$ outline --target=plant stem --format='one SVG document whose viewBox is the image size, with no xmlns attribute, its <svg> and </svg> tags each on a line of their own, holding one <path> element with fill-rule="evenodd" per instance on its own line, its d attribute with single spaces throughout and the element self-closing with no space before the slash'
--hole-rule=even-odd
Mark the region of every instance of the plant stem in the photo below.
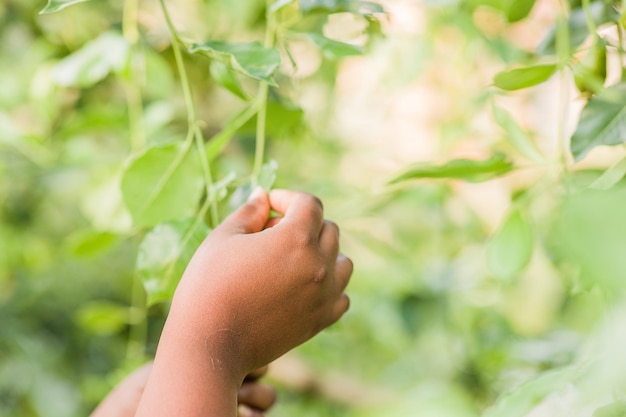
<svg viewBox="0 0 626 417">
<path fill-rule="evenodd" d="M 566 128 L 569 111 L 569 88 L 567 68 L 571 53 L 569 45 L 569 39 L 571 35 L 567 23 L 567 15 L 569 11 L 567 1 L 561 0 L 560 3 L 561 12 L 557 24 L 557 39 L 556 41 L 557 53 L 559 57 L 560 75 L 559 117 L 557 134 L 558 148 L 558 159 L 560 163 L 560 169 L 565 173 L 568 168 L 568 152 L 566 132 Z"/>
<path fill-rule="evenodd" d="M 169 12 L 165 4 L 164 0 L 159 0 L 166 22 L 171 39 L 171 44 L 174 55 L 177 68 L 181 81 L 181 86 L 186 106 L 188 118 L 188 129 L 193 130 L 196 123 L 196 111 L 192 96 L 191 89 L 183 59 L 179 44 L 179 37 L 171 19 Z"/>
<path fill-rule="evenodd" d="M 594 19 L 590 6 L 590 1 L 588 0 L 582 0 L 582 4 L 586 19 L 589 32 L 595 36 L 597 36 L 597 26 Z"/>
<path fill-rule="evenodd" d="M 139 34 L 137 22 L 138 8 L 138 0 L 125 0 L 123 16 L 123 34 L 130 46 L 129 78 L 125 83 L 125 88 L 126 98 L 129 116 L 129 125 L 131 148 L 132 153 L 139 153 L 144 149 L 146 141 L 142 126 L 143 114 L 143 105 L 140 85 L 137 79 L 138 65 L 137 45 L 139 40 Z"/>
<path fill-rule="evenodd" d="M 138 7 L 138 0 L 125 0 L 123 16 L 123 35 L 130 45 L 129 77 L 125 82 L 125 88 L 129 119 L 129 125 L 131 148 L 131 153 L 139 153 L 145 148 L 145 137 L 142 124 L 143 116 L 143 105 L 141 89 L 137 77 L 138 57 L 136 53 L 139 36 L 137 21 Z M 146 296 L 139 277 L 135 274 L 132 279 L 130 304 L 128 313 L 131 319 L 138 311 L 140 315 L 136 320 L 131 320 L 125 362 L 130 365 L 135 365 L 144 361 L 145 357 L 145 347 L 147 339 L 147 323 Z"/>
<path fill-rule="evenodd" d="M 257 97 L 258 103 L 258 107 L 256 131 L 256 141 L 254 165 L 252 175 L 253 183 L 258 183 L 258 179 L 264 160 L 266 140 L 266 128 L 267 106 L 269 87 L 268 82 L 261 81 L 259 87 Z M 264 46 L 268 48 L 274 48 L 276 36 L 276 18 L 275 13 L 270 12 L 271 4 L 271 0 L 266 0 L 266 18 L 267 24 L 265 34 Z"/>
<path fill-rule="evenodd" d="M 127 364 L 134 366 L 145 361 L 145 349 L 147 338 L 147 318 L 146 297 L 144 288 L 138 275 L 134 274 L 132 281 L 130 306 L 129 309 L 129 318 L 132 319 L 129 331 L 129 335 L 125 360 Z M 135 320 L 133 317 L 137 311 L 140 312 L 140 316 Z"/>
<path fill-rule="evenodd" d="M 204 138 L 198 122 L 196 110 L 194 103 L 191 89 L 179 43 L 179 37 L 166 6 L 164 0 L 159 0 L 168 28 L 172 41 L 172 47 L 178 72 L 181 80 L 181 85 L 186 106 L 188 121 L 188 130 L 187 141 L 195 140 L 196 147 L 200 157 L 204 180 L 207 192 L 207 199 L 209 199 L 211 206 L 211 226 L 215 227 L 219 222 L 219 218 L 213 188 L 213 181 L 211 171 L 210 163 L 207 158 L 204 149 Z"/>
<path fill-rule="evenodd" d="M 254 165 L 252 175 L 253 181 L 257 182 L 264 160 L 266 137 L 266 126 L 267 106 L 267 102 L 269 87 L 267 83 L 261 80 L 257 97 L 258 101 L 258 106 L 256 130 L 256 141 Z"/>
</svg>

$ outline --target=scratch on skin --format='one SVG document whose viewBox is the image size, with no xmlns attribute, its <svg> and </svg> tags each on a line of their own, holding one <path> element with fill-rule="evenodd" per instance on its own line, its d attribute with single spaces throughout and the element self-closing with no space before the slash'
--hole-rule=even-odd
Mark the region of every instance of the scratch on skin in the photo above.
<svg viewBox="0 0 626 417">
<path fill-rule="evenodd" d="M 223 328 L 225 329 L 220 329 L 212 333 L 205 337 L 204 343 L 206 348 L 208 352 L 212 352 L 213 342 L 215 340 L 220 340 L 219 334 L 224 333 L 230 333 L 236 336 L 240 334 L 228 328 Z M 223 369 L 223 364 L 221 359 L 216 358 L 211 355 L 210 358 L 211 363 L 211 367 L 213 371 L 219 371 Z"/>
</svg>

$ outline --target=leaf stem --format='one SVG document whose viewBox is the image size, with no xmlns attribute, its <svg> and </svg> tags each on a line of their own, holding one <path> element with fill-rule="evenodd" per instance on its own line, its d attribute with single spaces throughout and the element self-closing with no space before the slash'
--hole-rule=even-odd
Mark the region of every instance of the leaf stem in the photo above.
<svg viewBox="0 0 626 417">
<path fill-rule="evenodd" d="M 256 130 L 256 141 L 254 165 L 252 174 L 253 180 L 256 182 L 260 173 L 264 159 L 266 139 L 266 127 L 267 107 L 267 103 L 269 87 L 265 81 L 261 81 L 258 92 L 258 106 Z"/>
<path fill-rule="evenodd" d="M 558 160 L 560 164 L 560 170 L 564 172 L 568 171 L 568 150 L 566 132 L 567 121 L 569 114 L 569 90 L 568 75 L 566 71 L 568 62 L 571 54 L 569 43 L 569 39 L 571 35 L 567 23 L 567 15 L 569 12 L 567 1 L 561 0 L 560 3 L 561 12 L 558 17 L 557 28 L 557 36 L 556 45 L 559 58 L 560 74 L 560 94 L 558 103 L 559 109 L 559 116 L 557 132 L 558 149 Z"/>
<path fill-rule="evenodd" d="M 145 148 L 146 140 L 142 125 L 143 115 L 143 105 L 140 84 L 137 80 L 137 74 L 139 65 L 138 61 L 137 46 L 139 39 L 139 34 L 137 22 L 138 8 L 138 0 L 125 0 L 124 5 L 122 29 L 125 38 L 130 46 L 129 76 L 125 83 L 125 91 L 129 117 L 129 126 L 131 147 L 131 151 L 136 154 L 140 152 Z"/>
<path fill-rule="evenodd" d="M 595 36 L 597 36 L 597 26 L 594 19 L 590 6 L 590 1 L 588 0 L 582 0 L 582 4 L 586 19 L 589 32 Z"/>
<path fill-rule="evenodd" d="M 216 204 L 217 202 L 213 190 L 213 180 L 209 161 L 204 150 L 204 138 L 197 118 L 197 114 L 188 77 L 179 43 L 180 39 L 172 21 L 164 0 L 159 0 L 172 41 L 172 47 L 178 72 L 180 77 L 182 89 L 187 111 L 188 121 L 188 133 L 186 141 L 189 145 L 194 138 L 196 147 L 200 157 L 204 180 L 207 192 L 207 198 L 211 205 L 211 226 L 215 227 L 219 222 L 219 217 Z"/>
<path fill-rule="evenodd" d="M 255 156 L 252 177 L 253 183 L 258 183 L 258 178 L 264 161 L 266 142 L 266 128 L 267 106 L 269 87 L 268 82 L 261 81 L 259 87 L 257 97 L 258 103 L 258 107 L 256 131 L 256 139 Z M 277 25 L 275 13 L 271 11 L 271 0 L 266 0 L 266 16 L 267 24 L 265 33 L 264 46 L 271 49 L 275 44 Z"/>
<path fill-rule="evenodd" d="M 131 152 L 136 154 L 143 150 L 146 142 L 142 123 L 143 117 L 143 106 L 142 95 L 138 79 L 138 62 L 137 47 L 139 40 L 139 34 L 137 21 L 138 9 L 138 0 L 125 0 L 123 15 L 123 34 L 130 46 L 129 78 L 125 81 L 125 89 L 129 118 L 129 125 L 131 148 Z M 127 344 L 125 361 L 129 365 L 135 365 L 144 361 L 145 357 L 145 348 L 147 340 L 147 324 L 146 295 L 139 276 L 135 274 L 132 279 L 131 288 L 131 296 L 129 310 L 129 317 L 131 317 L 138 311 L 141 315 L 130 323 L 129 335 Z"/>
</svg>

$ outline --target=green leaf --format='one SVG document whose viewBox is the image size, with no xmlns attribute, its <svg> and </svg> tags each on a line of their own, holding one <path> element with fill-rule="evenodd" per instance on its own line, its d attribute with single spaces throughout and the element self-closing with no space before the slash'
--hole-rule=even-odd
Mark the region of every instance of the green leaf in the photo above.
<svg viewBox="0 0 626 417">
<path fill-rule="evenodd" d="M 210 138 L 205 147 L 206 156 L 209 162 L 213 161 L 223 150 L 232 138 L 234 134 L 252 118 L 257 113 L 258 109 L 256 103 L 243 110 L 230 120 L 226 124 L 217 134 Z"/>
<path fill-rule="evenodd" d="M 271 5 L 269 8 L 269 13 L 274 13 L 283 8 L 295 2 L 295 0 L 275 0 Z"/>
<path fill-rule="evenodd" d="M 246 101 L 250 99 L 249 95 L 244 91 L 239 81 L 232 70 L 231 70 L 222 62 L 214 60 L 210 65 L 210 73 L 214 80 L 220 85 L 238 97 Z"/>
<path fill-rule="evenodd" d="M 622 401 L 618 401 L 613 403 L 600 407 L 594 411 L 593 417 L 626 417 L 626 402 Z"/>
<path fill-rule="evenodd" d="M 574 51 L 586 40 L 589 35 L 589 31 L 586 13 L 582 7 L 572 10 L 567 22 L 567 32 L 569 35 L 569 47 L 570 51 Z M 590 8 L 591 14 L 596 25 L 599 26 L 606 23 L 619 21 L 620 16 L 615 7 L 609 2 L 590 2 Z M 541 55 L 555 55 L 557 51 L 556 47 L 557 43 L 557 30 L 556 27 L 550 30 L 548 34 L 536 49 L 536 54 Z"/>
<path fill-rule="evenodd" d="M 81 199 L 81 211 L 84 217 L 89 220 L 95 230 L 114 232 L 118 234 L 130 234 L 132 226 L 132 217 L 128 211 L 124 203 L 121 187 L 121 178 L 123 173 L 121 169 L 116 168 L 113 172 L 109 172 L 102 177 L 90 182 Z"/>
<path fill-rule="evenodd" d="M 494 103 L 493 108 L 494 117 L 499 126 L 506 132 L 507 138 L 518 151 L 531 160 L 536 162 L 540 162 L 544 160 L 543 156 L 539 152 L 527 133 L 519 125 L 514 118 L 508 111 Z"/>
<path fill-rule="evenodd" d="M 525 218 L 519 210 L 514 210 L 506 219 L 499 230 L 491 238 L 487 246 L 487 262 L 491 270 L 497 278 L 511 279 L 521 271 L 527 265 L 531 258 L 533 247 L 533 236 L 531 228 Z"/>
<path fill-rule="evenodd" d="M 201 44 L 194 43 L 189 50 L 190 53 L 197 53 L 218 61 L 225 65 L 227 68 L 238 72 L 244 75 L 257 80 L 266 82 L 274 86 L 277 86 L 272 76 L 279 67 L 281 60 L 280 54 L 276 48 L 266 48 L 257 42 L 245 43 L 234 43 L 223 41 L 208 41 Z"/>
<path fill-rule="evenodd" d="M 574 80 L 577 88 L 583 95 L 589 97 L 603 90 L 607 74 L 607 42 L 597 35 L 587 50 L 587 52 L 582 61 L 573 65 L 572 68 L 574 75 Z"/>
<path fill-rule="evenodd" d="M 505 394 L 498 399 L 493 407 L 487 410 L 482 417 L 521 417 L 525 416 L 548 396 L 563 389 L 571 383 L 578 370 L 574 367 L 568 367 L 560 369 L 544 372 L 537 378 L 525 383 L 510 393 Z"/>
<path fill-rule="evenodd" d="M 554 227 L 549 233 L 553 248 L 557 256 L 580 270 L 575 284 L 589 288 L 597 287 L 603 290 L 606 299 L 622 297 L 624 287 L 624 253 L 626 253 L 626 241 L 623 234 L 626 229 L 626 218 L 623 211 L 626 206 L 626 194 L 624 188 L 620 187 L 606 191 L 587 189 L 567 197 L 562 206 L 556 209 L 558 214 Z"/>
<path fill-rule="evenodd" d="M 104 301 L 95 301 L 80 307 L 75 316 L 75 320 L 82 329 L 91 333 L 101 335 L 107 335 L 114 334 L 122 330 L 129 322 L 129 307 Z"/>
<path fill-rule="evenodd" d="M 53 69 L 52 76 L 56 84 L 63 87 L 88 87 L 93 85 L 105 78 L 112 72 L 121 71 L 128 63 L 130 51 L 130 47 L 127 41 L 119 34 L 112 32 L 105 32 L 59 62 Z"/>
<path fill-rule="evenodd" d="M 290 140 L 297 138 L 303 126 L 304 111 L 295 104 L 279 97 L 273 97 L 267 102 L 266 117 L 266 134 L 273 139 L 279 139 L 286 138 Z M 255 115 L 242 126 L 238 133 L 245 135 L 256 135 L 256 128 L 257 118 Z"/>
<path fill-rule="evenodd" d="M 535 4 L 535 0 L 513 0 L 509 2 L 508 8 L 506 12 L 506 17 L 509 23 L 516 22 L 521 20 L 527 17 Z"/>
<path fill-rule="evenodd" d="M 365 15 L 370 15 L 376 13 L 383 13 L 384 9 L 378 4 L 370 1 L 348 0 L 298 0 L 300 8 L 303 14 L 314 12 L 335 13 L 348 12 Z"/>
<path fill-rule="evenodd" d="M 203 222 L 190 219 L 185 219 L 158 225 L 148 232 L 139 246 L 136 269 L 145 287 L 148 305 L 171 300 L 177 285 L 187 265 L 195 252 L 210 231 Z"/>
<path fill-rule="evenodd" d="M 178 144 L 170 144 L 165 146 L 149 148 L 141 155 L 132 160 L 123 174 L 121 187 L 125 203 L 132 215 L 134 224 L 138 226 L 152 226 L 162 222 L 191 215 L 196 207 L 201 194 L 203 185 L 201 169 L 197 160 L 187 149 Z"/>
<path fill-rule="evenodd" d="M 119 237 L 117 234 L 106 232 L 89 231 L 87 232 L 83 232 L 73 236 L 71 236 L 68 242 L 72 254 L 79 257 L 89 257 L 97 255 L 111 248 L 119 241 Z"/>
<path fill-rule="evenodd" d="M 503 154 L 496 154 L 486 160 L 475 160 L 463 159 L 453 160 L 441 165 L 435 165 L 427 163 L 417 163 L 409 166 L 389 181 L 389 184 L 394 184 L 409 180 L 427 178 L 442 178 L 459 179 L 474 182 L 486 181 L 504 174 L 512 170 L 514 166 Z"/>
<path fill-rule="evenodd" d="M 74 4 L 85 2 L 91 0 L 48 0 L 47 5 L 40 12 L 40 14 L 48 14 L 56 12 L 61 10 Z"/>
<path fill-rule="evenodd" d="M 605 93 L 597 95 L 590 99 L 582 111 L 577 128 L 571 139 L 570 149 L 575 160 L 580 160 L 592 149 L 601 145 L 617 145 L 626 142 L 626 85 L 617 85 L 606 90 Z"/>
<path fill-rule="evenodd" d="M 270 191 L 275 182 L 277 176 L 278 164 L 275 160 L 271 160 L 263 165 L 260 170 L 258 177 L 253 180 L 252 188 L 259 186 L 268 192 Z"/>
<path fill-rule="evenodd" d="M 588 187 L 599 190 L 607 190 L 615 186 L 618 182 L 622 180 L 626 174 L 626 157 L 620 160 L 609 168 L 597 179 Z"/>
<path fill-rule="evenodd" d="M 337 59 L 349 56 L 362 55 L 364 51 L 362 47 L 345 43 L 329 39 L 319 34 L 313 33 L 307 33 L 306 36 L 321 49 L 324 56 L 330 59 Z"/>
<path fill-rule="evenodd" d="M 557 71 L 557 64 L 549 64 L 547 65 L 538 65 L 508 70 L 501 72 L 494 77 L 494 85 L 502 89 L 510 91 L 526 88 L 537 85 L 546 81 Z"/>
</svg>

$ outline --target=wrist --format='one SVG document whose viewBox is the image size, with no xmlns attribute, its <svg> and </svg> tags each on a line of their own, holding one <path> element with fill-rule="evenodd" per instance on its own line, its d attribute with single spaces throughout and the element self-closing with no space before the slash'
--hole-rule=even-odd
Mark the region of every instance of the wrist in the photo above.
<svg viewBox="0 0 626 417">
<path fill-rule="evenodd" d="M 200 367 L 206 366 L 213 373 L 217 374 L 229 383 L 239 387 L 245 377 L 250 371 L 247 366 L 240 334 L 233 330 L 233 314 L 229 313 L 223 306 L 210 306 L 204 305 L 200 308 L 195 308 L 192 301 L 179 302 L 175 299 L 164 327 L 159 344 L 159 350 L 173 351 L 178 358 L 196 364 Z"/>
</svg>

